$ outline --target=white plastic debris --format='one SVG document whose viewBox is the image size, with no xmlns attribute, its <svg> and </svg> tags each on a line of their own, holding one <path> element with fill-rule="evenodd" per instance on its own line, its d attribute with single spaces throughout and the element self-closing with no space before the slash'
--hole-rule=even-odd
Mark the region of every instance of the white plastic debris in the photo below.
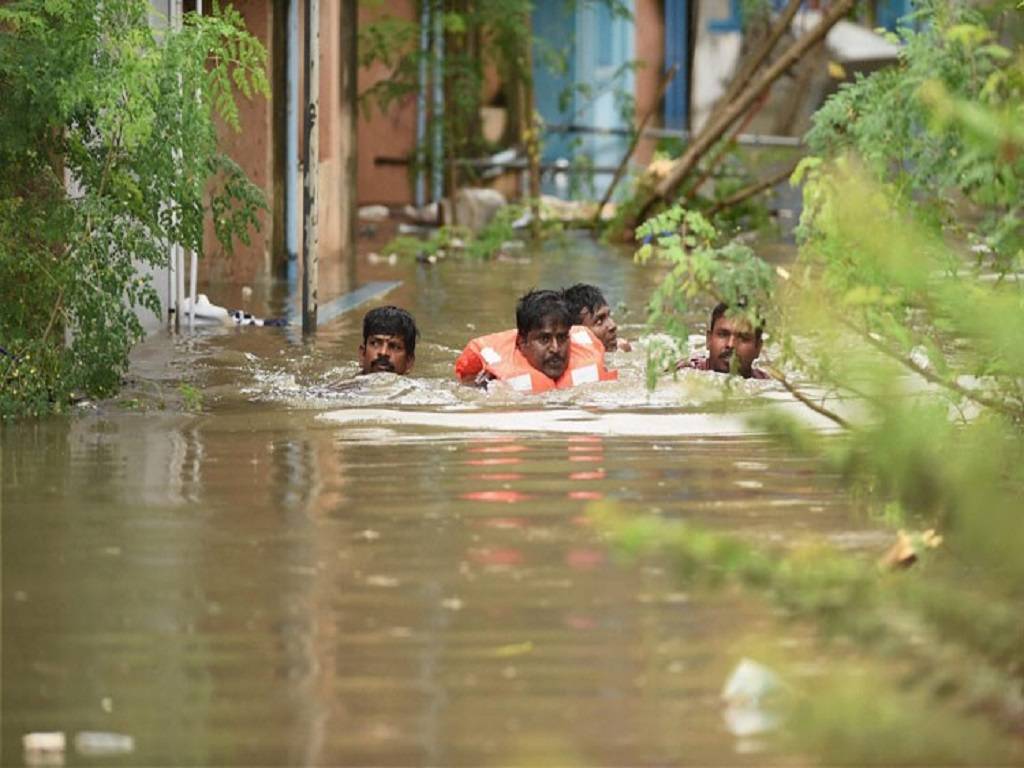
<svg viewBox="0 0 1024 768">
<path fill-rule="evenodd" d="M 358 210 L 358 215 L 359 219 L 369 221 L 382 221 L 387 219 L 390 214 L 389 210 L 386 206 L 380 205 L 361 206 Z"/>
<path fill-rule="evenodd" d="M 241 310 L 225 308 L 211 303 L 206 294 L 199 293 L 195 303 L 195 324 L 200 325 L 251 325 L 255 326 L 274 325 L 285 325 L 284 319 L 261 319 Z M 191 299 L 187 297 L 183 303 L 183 316 L 191 315 Z"/>
<path fill-rule="evenodd" d="M 435 201 L 420 208 L 410 205 L 404 207 L 403 212 L 406 216 L 414 221 L 427 224 L 437 224 L 439 216 L 438 205 Z"/>
<path fill-rule="evenodd" d="M 62 766 L 64 762 L 64 754 L 66 746 L 65 734 L 61 732 L 31 732 L 22 735 L 23 754 L 24 764 L 31 766 Z"/>
<path fill-rule="evenodd" d="M 230 322 L 230 313 L 228 309 L 212 304 L 206 294 L 199 293 L 197 297 L 195 305 L 195 318 L 197 322 L 204 323 L 222 323 L 226 324 Z M 192 310 L 190 297 L 186 297 L 183 306 L 183 316 L 186 317 L 190 314 Z"/>
<path fill-rule="evenodd" d="M 782 689 L 782 685 L 777 675 L 769 668 L 748 658 L 743 658 L 732 671 L 723 688 L 721 695 L 726 705 L 724 716 L 729 731 L 740 738 L 766 733 L 776 728 L 780 719 L 778 715 L 767 708 L 767 700 Z"/>
<path fill-rule="evenodd" d="M 74 741 L 76 753 L 87 756 L 106 756 L 132 753 L 135 747 L 134 738 L 129 735 L 111 732 L 93 731 L 84 731 L 76 734 Z"/>
</svg>

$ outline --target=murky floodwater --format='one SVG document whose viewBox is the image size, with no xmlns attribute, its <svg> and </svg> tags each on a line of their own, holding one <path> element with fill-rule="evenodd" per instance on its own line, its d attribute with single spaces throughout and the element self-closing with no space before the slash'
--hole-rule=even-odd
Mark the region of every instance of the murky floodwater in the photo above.
<svg viewBox="0 0 1024 768">
<path fill-rule="evenodd" d="M 2 662 L 3 765 L 23 764 L 22 734 L 58 731 L 67 735 L 64 764 L 199 765 L 425 765 L 760 764 L 755 743 L 730 731 L 719 693 L 750 637 L 766 632 L 789 648 L 805 643 L 795 629 L 778 633 L 767 610 L 734 594 L 687 591 L 657 563 L 620 564 L 587 517 L 588 504 L 614 501 L 625 511 L 691 520 L 763 540 L 788 542 L 813 531 L 855 548 L 871 541 L 829 479 L 745 430 L 734 410 L 723 413 L 721 387 L 698 375 L 645 391 L 640 352 L 617 357 L 624 381 L 543 399 L 481 394 L 449 383 L 452 360 L 470 336 L 512 325 L 513 301 L 525 289 L 589 281 L 605 286 L 629 339 L 640 334 L 645 299 L 658 276 L 584 242 L 568 242 L 541 255 L 492 264 L 360 265 L 358 280 L 399 279 L 404 283 L 386 299 L 412 309 L 422 329 L 415 379 L 381 376 L 350 382 L 362 311 L 341 318 L 307 344 L 280 329 L 207 330 L 179 340 L 155 339 L 138 350 L 132 385 L 123 397 L 68 418 L 3 426 L 2 569 Z M 93 730 L 131 735 L 131 752 L 122 744 L 75 744 L 74 735 Z M 178 380 L 188 381 L 203 396 L 200 413 L 181 412 Z M 753 393 L 777 398 L 768 383 Z"/>
</svg>

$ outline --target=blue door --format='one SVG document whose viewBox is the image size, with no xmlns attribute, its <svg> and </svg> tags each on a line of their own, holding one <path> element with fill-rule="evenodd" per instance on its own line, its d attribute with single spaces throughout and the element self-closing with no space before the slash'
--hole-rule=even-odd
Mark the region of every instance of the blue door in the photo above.
<svg viewBox="0 0 1024 768">
<path fill-rule="evenodd" d="M 535 34 L 542 39 L 535 51 L 534 65 L 535 89 L 538 109 L 547 125 L 576 125 L 588 129 L 621 131 L 607 134 L 584 131 L 567 134 L 548 133 L 545 137 L 544 162 L 549 163 L 564 159 L 572 163 L 582 157 L 600 171 L 593 175 L 593 191 L 585 188 L 585 195 L 600 196 L 610 182 L 613 169 L 619 162 L 628 145 L 628 137 L 620 133 L 628 128 L 635 89 L 633 71 L 629 65 L 635 58 L 634 34 L 631 0 L 625 4 L 630 12 L 629 18 L 613 13 L 606 4 L 581 2 L 574 7 L 558 2 L 538 2 L 533 18 Z M 545 65 L 545 53 L 550 48 L 568 50 L 565 72 L 553 71 Z M 545 178 L 544 191 L 564 196 L 567 191 L 564 186 Z"/>
</svg>

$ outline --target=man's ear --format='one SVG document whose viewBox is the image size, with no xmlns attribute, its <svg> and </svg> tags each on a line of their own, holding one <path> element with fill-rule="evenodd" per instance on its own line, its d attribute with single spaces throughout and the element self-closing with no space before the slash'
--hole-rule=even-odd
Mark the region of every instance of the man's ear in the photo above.
<svg viewBox="0 0 1024 768">
<path fill-rule="evenodd" d="M 579 312 L 579 317 L 572 322 L 573 325 L 588 325 L 593 313 L 591 311 L 588 307 L 582 307 Z"/>
<path fill-rule="evenodd" d="M 521 334 L 517 333 L 516 340 L 515 344 L 517 349 L 521 350 L 525 343 L 525 338 Z"/>
</svg>

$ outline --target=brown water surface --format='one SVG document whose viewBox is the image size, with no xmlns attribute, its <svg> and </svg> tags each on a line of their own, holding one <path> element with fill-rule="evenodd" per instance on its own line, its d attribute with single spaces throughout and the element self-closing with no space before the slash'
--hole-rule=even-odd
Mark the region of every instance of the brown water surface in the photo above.
<svg viewBox="0 0 1024 768">
<path fill-rule="evenodd" d="M 2 426 L 3 765 L 23 764 L 22 735 L 42 731 L 64 732 L 67 765 L 512 765 L 761 764 L 755 743 L 730 731 L 719 696 L 749 637 L 764 633 L 790 648 L 806 643 L 796 629 L 780 630 L 768 610 L 735 594 L 686 590 L 660 563 L 620 563 L 587 516 L 589 504 L 613 502 L 628 513 L 658 513 L 785 545 L 813 532 L 855 548 L 872 541 L 830 479 L 744 428 L 727 404 L 750 393 L 741 386 L 724 398 L 718 377 L 669 382 L 651 394 L 643 386 L 642 351 L 616 357 L 624 381 L 583 392 L 528 399 L 461 389 L 449 381 L 451 362 L 469 336 L 511 326 L 514 298 L 528 288 L 591 281 L 605 286 L 628 338 L 641 335 L 644 302 L 658 274 L 637 269 L 623 255 L 577 241 L 504 263 L 360 264 L 359 280 L 400 279 L 404 284 L 385 299 L 411 308 L 422 330 L 414 378 L 376 376 L 352 382 L 361 311 L 343 317 L 308 342 L 276 329 L 236 329 L 154 338 L 137 350 L 131 386 L 118 401 L 88 407 L 71 417 Z M 132 735 L 132 752 L 97 754 L 74 748 L 72 736 L 87 730 Z M 188 381 L 203 398 L 199 412 L 183 412 L 178 381 Z"/>
</svg>

